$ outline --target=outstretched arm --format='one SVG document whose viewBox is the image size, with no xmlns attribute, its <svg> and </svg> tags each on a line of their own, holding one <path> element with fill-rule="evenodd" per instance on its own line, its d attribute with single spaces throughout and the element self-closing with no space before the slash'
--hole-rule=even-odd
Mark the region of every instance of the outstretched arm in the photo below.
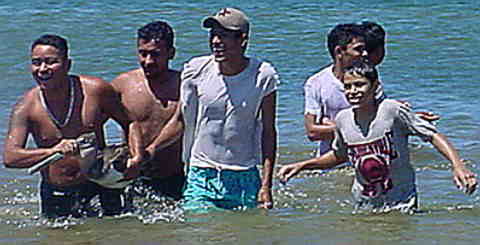
<svg viewBox="0 0 480 245">
<path fill-rule="evenodd" d="M 343 157 L 336 155 L 334 151 L 330 151 L 325 154 L 319 157 L 310 159 L 304 161 L 292 163 L 281 167 L 277 175 L 281 182 L 286 183 L 290 179 L 296 175 L 301 171 L 305 169 L 329 169 L 341 164 L 347 161 L 347 159 Z"/>
<path fill-rule="evenodd" d="M 434 134 L 431 142 L 440 153 L 449 160 L 452 164 L 452 169 L 454 182 L 458 188 L 460 188 L 464 190 L 466 194 L 471 194 L 475 191 L 477 184 L 476 175 L 468 169 L 466 167 L 464 163 L 460 158 L 456 150 L 444 135 L 437 133 Z"/>
</svg>

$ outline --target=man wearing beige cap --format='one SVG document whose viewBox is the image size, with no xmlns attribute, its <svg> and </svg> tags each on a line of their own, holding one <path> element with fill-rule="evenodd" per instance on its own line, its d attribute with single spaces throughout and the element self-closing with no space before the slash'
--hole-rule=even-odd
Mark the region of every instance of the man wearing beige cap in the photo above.
<svg viewBox="0 0 480 245">
<path fill-rule="evenodd" d="M 203 22 L 203 27 L 208 28 L 210 32 L 209 42 L 212 54 L 193 58 L 185 64 L 181 77 L 181 107 L 156 140 L 166 145 L 184 132 L 184 161 L 189 164 L 186 190 L 184 191 L 185 209 L 198 212 L 214 209 L 224 209 L 235 210 L 255 207 L 272 208 L 273 204 L 271 190 L 273 169 L 277 146 L 275 122 L 276 90 L 278 76 L 272 65 L 258 59 L 245 56 L 249 33 L 249 20 L 242 11 L 232 8 L 224 8 L 214 15 L 206 18 Z M 260 177 L 256 164 L 263 164 L 263 178 Z"/>
</svg>

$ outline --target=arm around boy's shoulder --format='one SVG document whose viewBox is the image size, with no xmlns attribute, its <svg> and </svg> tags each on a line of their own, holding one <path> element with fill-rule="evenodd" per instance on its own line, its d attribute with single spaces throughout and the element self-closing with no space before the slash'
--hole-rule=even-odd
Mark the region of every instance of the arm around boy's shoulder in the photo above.
<svg viewBox="0 0 480 245">
<path fill-rule="evenodd" d="M 438 132 L 437 128 L 429 121 L 422 119 L 422 117 L 414 112 L 410 107 L 402 103 L 398 102 L 394 100 L 390 100 L 386 99 L 384 103 L 389 103 L 393 108 L 396 113 L 396 115 L 405 128 L 409 133 L 409 134 L 421 137 L 423 141 L 431 141 L 434 134 Z"/>
</svg>

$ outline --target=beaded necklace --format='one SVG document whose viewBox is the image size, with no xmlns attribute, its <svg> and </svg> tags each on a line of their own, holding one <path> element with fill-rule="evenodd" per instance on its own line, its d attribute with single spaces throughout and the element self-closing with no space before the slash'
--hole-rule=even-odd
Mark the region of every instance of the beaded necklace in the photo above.
<svg viewBox="0 0 480 245">
<path fill-rule="evenodd" d="M 41 102 L 42 105 L 47 112 L 50 118 L 54 123 L 57 127 L 62 128 L 66 126 L 69 122 L 72 116 L 74 107 L 75 95 L 75 91 L 73 79 L 69 76 L 70 96 L 69 106 L 68 108 L 67 115 L 64 121 L 60 122 L 50 110 L 48 107 L 42 90 L 41 90 L 39 94 Z"/>
</svg>

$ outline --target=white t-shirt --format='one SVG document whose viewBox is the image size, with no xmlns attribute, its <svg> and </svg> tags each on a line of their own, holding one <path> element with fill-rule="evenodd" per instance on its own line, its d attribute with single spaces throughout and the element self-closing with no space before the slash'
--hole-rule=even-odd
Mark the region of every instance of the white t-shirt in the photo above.
<svg viewBox="0 0 480 245">
<path fill-rule="evenodd" d="M 309 114 L 316 115 L 318 121 L 325 117 L 333 120 L 339 111 L 351 107 L 345 96 L 343 90 L 343 83 L 334 76 L 333 69 L 333 65 L 330 65 L 312 76 L 307 80 L 304 86 L 305 104 L 304 114 Z M 326 140 L 324 141 L 319 141 L 318 145 L 317 156 L 322 155 L 330 150 L 331 140 Z"/>
<path fill-rule="evenodd" d="M 186 127 L 184 137 L 184 158 L 191 166 L 202 167 L 210 167 L 237 170 L 249 169 L 257 165 L 261 158 L 261 104 L 264 97 L 275 91 L 278 81 L 278 76 L 273 66 L 266 62 L 253 58 L 249 58 L 249 63 L 245 70 L 235 76 L 226 76 L 221 74 L 217 62 L 214 61 L 213 56 L 204 56 L 194 58 L 185 64 L 182 74 L 181 99 L 184 118 Z"/>
</svg>

